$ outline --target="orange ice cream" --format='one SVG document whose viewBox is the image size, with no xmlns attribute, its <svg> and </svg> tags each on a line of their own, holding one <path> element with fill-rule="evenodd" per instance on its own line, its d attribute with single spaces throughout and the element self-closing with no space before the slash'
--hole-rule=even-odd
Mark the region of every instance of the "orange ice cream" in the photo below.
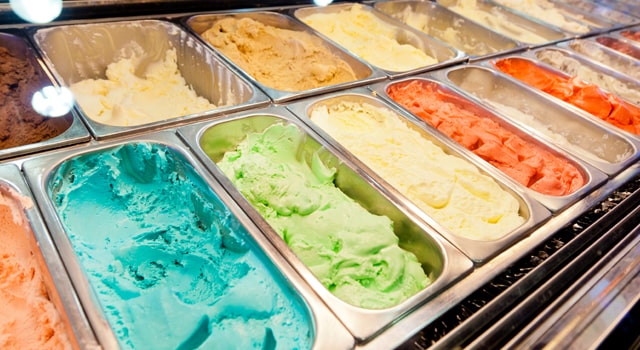
<svg viewBox="0 0 640 350">
<path fill-rule="evenodd" d="M 640 59 L 640 49 L 637 48 L 621 40 L 609 37 L 599 37 L 595 40 L 602 45 L 606 46 L 612 49 L 632 57 L 636 59 Z"/>
<path fill-rule="evenodd" d="M 30 243 L 32 232 L 23 210 L 25 204 L 31 204 L 12 191 L 0 186 L 0 345 L 0 349 L 71 349 L 72 345 L 68 338 L 64 324 L 58 311 L 48 296 L 43 277 L 43 273 L 32 249 L 36 246 Z"/>
<path fill-rule="evenodd" d="M 640 109 L 634 105 L 626 102 L 614 95 L 605 92 L 596 85 L 585 82 L 577 77 L 567 78 L 541 67 L 526 59 L 510 58 L 495 62 L 496 67 L 506 73 L 532 86 L 588 112 L 617 127 L 635 134 L 640 134 Z"/>
<path fill-rule="evenodd" d="M 471 102 L 437 88 L 437 84 L 421 80 L 412 80 L 391 85 L 386 92 L 390 97 L 433 126 L 502 171 L 515 180 L 533 190 L 543 194 L 557 196 L 567 195 L 582 187 L 585 181 L 582 175 L 573 164 L 534 144 L 525 140 L 504 128 L 497 122 L 481 115 Z"/>
<path fill-rule="evenodd" d="M 622 36 L 628 39 L 636 41 L 640 41 L 640 31 L 624 31 L 620 33 Z"/>
</svg>

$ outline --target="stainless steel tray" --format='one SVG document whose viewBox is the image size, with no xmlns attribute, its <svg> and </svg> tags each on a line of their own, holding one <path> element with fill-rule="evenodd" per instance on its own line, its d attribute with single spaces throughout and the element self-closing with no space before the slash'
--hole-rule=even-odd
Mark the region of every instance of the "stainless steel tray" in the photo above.
<svg viewBox="0 0 640 350">
<path fill-rule="evenodd" d="M 531 10 L 541 7 L 535 0 L 526 2 L 526 8 L 513 8 L 504 3 L 499 0 L 488 0 L 494 3 L 509 9 L 509 10 L 531 19 L 545 24 L 576 36 L 580 36 L 599 32 L 611 27 L 611 24 L 605 20 L 596 16 L 582 11 L 578 9 L 559 2 L 549 2 L 553 5 L 553 9 L 546 9 L 545 13 L 533 14 Z M 548 13 L 561 16 L 564 20 L 566 25 L 562 25 L 554 22 L 548 18 Z"/>
<path fill-rule="evenodd" d="M 421 31 L 404 24 L 367 5 L 352 3 L 341 3 L 323 7 L 304 7 L 292 10 L 294 17 L 303 22 L 309 16 L 315 14 L 336 15 L 344 11 L 348 11 L 354 6 L 361 6 L 363 10 L 371 14 L 381 21 L 395 28 L 395 40 L 402 45 L 410 45 L 422 51 L 426 54 L 436 59 L 438 63 L 404 71 L 394 71 L 377 67 L 383 71 L 391 78 L 396 78 L 402 76 L 410 75 L 444 66 L 462 62 L 466 59 L 466 55 L 462 52 L 428 35 Z M 318 33 L 330 40 L 334 40 L 326 35 Z M 349 47 L 344 49 L 349 51 Z"/>
<path fill-rule="evenodd" d="M 467 54 L 470 61 L 519 50 L 525 45 L 469 20 L 464 17 L 434 2 L 411 0 L 402 0 L 400 1 L 383 1 L 374 3 L 376 9 L 450 45 Z"/>
<path fill-rule="evenodd" d="M 447 228 L 428 214 L 416 204 L 412 203 L 407 192 L 396 188 L 383 177 L 368 166 L 366 161 L 361 160 L 310 119 L 311 111 L 320 106 L 330 106 L 345 101 L 360 104 L 364 103 L 396 113 L 397 117 L 403 119 L 424 138 L 443 150 L 447 154 L 467 160 L 449 140 L 438 135 L 429 133 L 421 129 L 422 123 L 409 114 L 396 111 L 380 99 L 373 96 L 370 90 L 362 88 L 327 95 L 291 104 L 287 106 L 293 113 L 329 143 L 333 145 L 341 154 L 366 172 L 375 182 L 380 183 L 384 190 L 394 197 L 398 199 L 399 205 L 415 212 L 415 215 L 442 235 L 457 247 L 476 263 L 481 264 L 502 251 L 549 218 L 549 212 L 536 201 L 521 193 L 518 189 L 502 181 L 492 173 L 486 173 L 481 169 L 482 174 L 493 178 L 501 188 L 515 198 L 519 204 L 519 213 L 524 219 L 523 223 L 501 237 L 494 240 L 473 239 Z M 474 161 L 468 160 L 470 164 L 476 165 Z M 429 169 L 424 169 L 425 174 Z"/>
<path fill-rule="evenodd" d="M 310 327 L 313 331 L 314 349 L 323 349 L 327 348 L 346 349 L 352 348 L 355 342 L 353 338 L 332 313 L 327 310 L 308 285 L 296 274 L 291 266 L 282 258 L 259 230 L 227 194 L 220 183 L 211 177 L 173 131 L 162 131 L 134 137 L 124 138 L 117 141 L 105 141 L 91 146 L 58 152 L 29 159 L 23 165 L 26 177 L 40 207 L 44 218 L 62 258 L 91 324 L 103 348 L 108 349 L 118 349 L 118 342 L 105 317 L 104 311 L 100 306 L 94 287 L 89 282 L 82 268 L 60 219 L 57 214 L 49 194 L 49 190 L 52 180 L 51 175 L 66 161 L 82 155 L 104 151 L 123 145 L 134 143 L 150 143 L 169 147 L 179 158 L 184 160 L 186 168 L 191 167 L 194 171 L 230 211 L 230 212 L 247 231 L 246 240 L 249 246 L 258 256 L 277 281 L 287 288 L 291 288 L 293 296 L 300 299 L 307 312 L 311 321 Z M 261 295 L 256 295 L 256 302 L 260 302 Z"/>
<path fill-rule="evenodd" d="M 608 128 L 615 128 L 620 133 L 624 133 L 628 135 L 632 138 L 639 138 L 639 136 L 629 131 L 619 128 L 612 124 L 587 111 L 585 111 L 580 108 L 553 96 L 549 93 L 548 95 L 559 103 L 565 106 L 565 108 L 574 110 L 596 122 Z M 568 79 L 571 77 L 565 73 L 543 63 L 534 58 L 531 58 L 523 56 L 507 56 L 500 59 L 519 61 L 526 61 L 550 74 Z M 481 63 L 484 66 L 494 68 L 496 60 L 489 60 Z M 630 103 L 628 107 L 638 107 Z M 622 102 L 627 103 L 624 99 Z"/>
<path fill-rule="evenodd" d="M 33 253 L 38 261 L 49 297 L 57 309 L 68 332 L 67 336 L 75 349 L 100 349 L 99 345 L 68 276 L 59 254 L 43 221 L 35 201 L 33 206 L 25 208 L 25 214 L 30 223 L 32 235 L 29 239 L 32 243 Z M 0 169 L 0 191 L 4 191 L 4 188 L 12 189 L 22 196 L 33 199 L 33 196 L 18 167 L 13 164 L 1 164 Z"/>
<path fill-rule="evenodd" d="M 154 57 L 159 58 L 170 48 L 176 48 L 178 68 L 181 74 L 198 95 L 206 98 L 219 107 L 212 110 L 136 126 L 117 126 L 100 123 L 91 118 L 79 106 L 78 108 L 94 136 L 99 139 L 150 130 L 216 116 L 221 114 L 268 104 L 269 100 L 267 96 L 231 69 L 203 44 L 177 25 L 167 21 L 158 20 L 137 20 L 61 25 L 36 29 L 32 36 L 45 61 L 60 84 L 68 86 L 85 79 L 105 79 L 105 68 L 131 50 L 142 49 L 146 55 L 138 70 L 144 69 Z"/>
<path fill-rule="evenodd" d="M 631 15 L 592 1 L 586 0 L 563 0 L 562 2 L 568 5 L 572 6 L 585 12 L 590 13 L 603 18 L 607 20 L 613 24 L 613 27 L 618 27 L 631 25 L 640 22 L 640 18 L 635 17 Z M 557 3 L 561 1 L 551 0 Z"/>
<path fill-rule="evenodd" d="M 244 12 L 235 12 L 208 14 L 200 14 L 184 18 L 183 23 L 187 27 L 213 50 L 219 51 L 204 39 L 200 35 L 212 27 L 214 23 L 221 19 L 230 17 L 239 19 L 244 18 L 249 18 L 266 25 L 273 26 L 277 28 L 295 31 L 306 32 L 324 41 L 323 45 L 334 54 L 348 64 L 356 75 L 356 79 L 352 81 L 338 84 L 299 91 L 286 91 L 274 88 L 257 80 L 245 71 L 230 59 L 220 52 L 225 59 L 238 70 L 243 72 L 245 76 L 266 93 L 276 104 L 303 97 L 353 86 L 361 85 L 385 79 L 386 75 L 382 72 L 357 58 L 331 42 L 323 39 L 307 27 L 289 16 L 278 12 L 262 11 L 246 11 Z"/>
<path fill-rule="evenodd" d="M 419 77 L 408 78 L 395 82 L 381 83 L 371 86 L 372 90 L 387 101 L 399 108 L 405 109 L 393 100 L 387 93 L 388 88 L 394 84 L 404 83 L 414 80 L 419 80 L 436 89 L 460 98 L 465 104 L 463 108 L 496 122 L 501 126 L 524 140 L 566 160 L 575 166 L 582 175 L 585 181 L 584 185 L 574 192 L 564 196 L 553 196 L 540 193 L 528 188 L 512 179 L 505 177 L 505 181 L 509 181 L 515 186 L 537 200 L 552 211 L 559 211 L 574 203 L 587 194 L 606 180 L 606 175 L 601 172 L 594 167 L 564 152 L 553 145 L 547 144 L 529 134 L 527 131 L 520 129 L 517 125 L 479 104 L 469 99 L 452 87 L 438 80 L 433 76 L 427 74 Z M 460 150 L 470 158 L 475 158 L 486 166 L 485 170 L 496 169 L 467 149 Z M 441 133 L 428 123 L 423 121 L 422 125 L 433 134 Z"/>
<path fill-rule="evenodd" d="M 476 22 L 497 32 L 507 36 L 515 40 L 520 40 L 510 34 L 510 29 L 506 28 L 500 28 L 501 23 L 513 25 L 527 32 L 534 33 L 547 40 L 544 42 L 528 42 L 520 41 L 527 47 L 531 47 L 558 42 L 572 36 L 570 34 L 560 30 L 532 20 L 510 11 L 503 7 L 486 0 L 477 0 L 476 6 L 480 11 L 485 12 L 498 20 L 492 23 L 488 26 L 480 22 Z M 438 4 L 450 9 L 456 6 L 458 0 L 437 0 Z M 471 23 L 476 20 L 468 19 Z"/>
<path fill-rule="evenodd" d="M 591 39 L 595 41 L 602 45 L 607 47 L 628 57 L 636 62 L 640 62 L 640 45 L 635 41 L 629 40 L 621 36 L 611 33 L 613 34 L 604 34 Z M 624 50 L 617 48 L 616 46 L 620 47 L 624 47 Z"/>
<path fill-rule="evenodd" d="M 523 56 L 535 58 L 547 65 L 557 70 L 561 70 L 566 74 L 571 75 L 565 68 L 561 68 L 556 64 L 550 63 L 540 58 L 541 55 L 548 51 L 557 53 L 564 57 L 577 62 L 581 65 L 598 74 L 606 76 L 613 86 L 615 80 L 619 86 L 620 91 L 634 91 L 638 90 L 638 95 L 640 96 L 640 80 L 625 75 L 599 62 L 570 50 L 569 49 L 557 47 L 553 47 L 539 48 L 522 54 Z M 608 88 L 600 84 L 602 89 L 620 97 L 633 104 L 640 107 L 640 97 L 626 97 L 624 92 L 617 92 L 615 88 Z M 595 81 L 592 82 L 582 76 L 581 79 L 595 84 Z"/>
<path fill-rule="evenodd" d="M 600 4 L 631 15 L 637 16 L 640 12 L 640 6 L 632 0 L 630 1 L 622 0 L 624 1 L 616 0 L 596 0 L 594 1 Z"/>
<path fill-rule="evenodd" d="M 558 103 L 550 96 L 494 69 L 477 65 L 469 65 L 450 69 L 439 73 L 437 77 L 453 85 L 477 103 L 485 105 L 497 113 L 501 113 L 491 102 L 495 102 L 508 107 L 514 108 L 522 114 L 530 114 L 531 118 L 519 118 L 507 113 L 502 112 L 504 116 L 528 132 L 550 144 L 555 144 L 563 150 L 591 164 L 608 175 L 613 175 L 624 169 L 638 158 L 639 141 L 620 132 L 614 127 L 596 122 L 584 112 L 576 109 L 569 109 Z M 563 138 L 555 138 L 551 133 L 561 134 Z M 544 132 L 545 126 L 549 132 Z"/>
<path fill-rule="evenodd" d="M 629 38 L 622 34 L 634 35 L 638 35 L 640 31 L 640 26 L 636 26 L 636 27 L 627 28 L 623 30 L 620 30 L 614 33 L 616 35 L 626 39 L 627 40 L 637 45 L 640 44 L 640 39 L 636 38 Z"/>
<path fill-rule="evenodd" d="M 58 117 L 60 123 L 66 127 L 66 130 L 59 135 L 52 138 L 35 143 L 27 144 L 9 148 L 0 149 L 0 160 L 13 157 L 42 151 L 55 148 L 89 141 L 90 136 L 88 131 L 75 111 L 70 112 Z M 51 86 L 57 87 L 54 81 L 50 79 L 50 75 L 46 71 L 35 51 L 28 43 L 26 39 L 13 33 L 5 32 L 0 32 L 0 47 L 4 47 L 14 55 L 29 61 L 37 71 L 40 79 L 40 87 Z"/>
<path fill-rule="evenodd" d="M 566 48 L 600 63 L 620 73 L 628 76 L 636 80 L 640 80 L 640 62 L 637 61 L 623 54 L 608 47 L 602 45 L 591 38 L 581 39 L 560 43 L 556 46 L 563 48 Z"/>
<path fill-rule="evenodd" d="M 321 139 L 283 107 L 271 107 L 271 108 L 236 114 L 220 120 L 181 127 L 178 132 L 204 164 L 205 166 L 249 215 L 276 247 L 294 266 L 303 276 L 329 308 L 345 325 L 358 340 L 366 341 L 407 314 L 418 305 L 422 304 L 470 271 L 472 267 L 471 261 L 429 228 L 414 220 L 411 214 L 385 193 L 348 159 L 342 156 L 330 145 Z M 353 306 L 339 299 L 328 290 L 297 257 L 280 237 L 242 195 L 216 165 L 226 151 L 234 150 L 237 144 L 243 140 L 248 133 L 261 131 L 276 123 L 293 124 L 306 136 L 304 149 L 311 154 L 316 151 L 323 150 L 320 154 L 326 164 L 336 169 L 334 184 L 350 197 L 360 203 L 364 208 L 377 215 L 384 215 L 392 219 L 401 246 L 416 254 L 433 283 L 398 305 L 390 308 L 379 310 L 365 309 Z M 200 140 L 205 133 L 213 137 L 213 141 L 207 144 L 207 153 L 203 150 Z"/>
</svg>

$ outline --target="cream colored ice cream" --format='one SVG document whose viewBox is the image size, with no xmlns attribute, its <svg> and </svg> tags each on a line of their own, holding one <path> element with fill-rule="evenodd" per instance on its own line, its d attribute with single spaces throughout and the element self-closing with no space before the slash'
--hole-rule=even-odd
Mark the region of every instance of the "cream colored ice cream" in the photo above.
<svg viewBox="0 0 640 350">
<path fill-rule="evenodd" d="M 434 26 L 430 26 L 430 16 L 426 13 L 417 12 L 408 6 L 401 12 L 396 13 L 392 16 L 406 24 L 423 32 L 444 41 L 458 49 L 472 55 L 480 56 L 498 51 L 498 49 L 492 47 L 472 34 L 467 36 L 463 28 L 465 21 L 461 19 L 457 19 L 454 23 L 454 26 L 450 26 L 443 30 Z"/>
<path fill-rule="evenodd" d="M 357 80 L 355 73 L 347 63 L 329 49 L 320 38 L 307 32 L 290 30 L 267 25 L 250 18 L 238 18 L 228 17 L 215 22 L 212 27 L 203 33 L 202 37 L 259 82 L 272 88 L 287 91 L 300 91 Z"/>
<path fill-rule="evenodd" d="M 606 90 L 635 104 L 640 106 L 640 86 L 636 84 L 627 83 L 603 72 L 598 71 L 559 51 L 555 50 L 543 50 L 536 52 L 536 57 L 542 61 L 560 70 L 569 75 L 578 77 L 583 80 L 597 85 L 604 90 Z"/>
<path fill-rule="evenodd" d="M 449 7 L 449 9 L 498 32 L 508 37 L 521 42 L 532 44 L 540 44 L 548 42 L 550 40 L 515 24 L 510 22 L 506 16 L 502 12 L 496 11 L 488 11 L 479 7 L 476 0 L 458 0 L 454 6 Z"/>
<path fill-rule="evenodd" d="M 587 40 L 574 40 L 569 45 L 571 49 L 581 54 L 599 62 L 635 79 L 640 81 L 640 66 L 631 59 L 614 53 L 607 53 L 603 46 L 595 42 Z"/>
<path fill-rule="evenodd" d="M 147 58 L 142 54 L 135 54 L 131 57 L 121 59 L 109 65 L 106 70 L 106 79 L 87 79 L 71 85 L 72 90 L 79 105 L 88 117 L 100 123 L 115 126 L 132 126 L 150 123 L 214 109 L 217 107 L 205 98 L 198 96 L 181 75 L 178 69 L 176 52 L 175 48 L 167 50 L 163 60 L 150 63 L 141 77 L 136 74 L 137 67 Z"/>
<path fill-rule="evenodd" d="M 583 34 L 591 31 L 590 27 L 582 22 L 574 20 L 563 14 L 563 11 L 556 6 L 551 2 L 547 0 L 493 0 L 500 4 L 524 13 L 529 16 L 544 22 L 549 23 L 569 32 Z M 581 16 L 576 18 L 584 20 Z"/>
<path fill-rule="evenodd" d="M 417 47 L 402 42 L 399 38 L 399 29 L 392 25 L 387 23 L 380 19 L 371 11 L 367 11 L 363 5 L 355 4 L 349 8 L 335 13 L 315 13 L 300 19 L 304 22 L 341 45 L 369 63 L 385 70 L 398 72 L 411 70 L 438 63 L 437 59 L 428 55 Z"/>
<path fill-rule="evenodd" d="M 23 210 L 33 205 L 30 199 L 21 196 L 10 188 L 0 185 L 0 345 L 0 349 L 69 349 L 73 348 L 63 321 L 59 312 L 48 295 L 44 280 L 44 272 L 33 250 L 36 246 L 30 242 L 33 233 Z"/>
<path fill-rule="evenodd" d="M 366 103 L 342 101 L 331 105 L 319 105 L 310 111 L 310 117 L 313 122 L 328 133 L 431 217 L 454 234 L 474 240 L 493 240 L 501 238 L 522 224 L 525 220 L 519 214 L 519 203 L 514 197 L 504 190 L 491 178 L 480 173 L 476 167 L 459 157 L 447 154 L 391 110 Z"/>
</svg>

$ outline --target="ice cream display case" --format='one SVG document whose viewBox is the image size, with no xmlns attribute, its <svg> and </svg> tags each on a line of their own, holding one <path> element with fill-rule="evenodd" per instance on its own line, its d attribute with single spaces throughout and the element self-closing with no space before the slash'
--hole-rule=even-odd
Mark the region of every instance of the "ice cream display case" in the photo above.
<svg viewBox="0 0 640 350">
<path fill-rule="evenodd" d="M 0 149 L 0 186 L 1 234 L 0 302 L 0 348 L 44 340 L 37 348 L 106 349 L 340 349 L 631 348 L 640 342 L 640 98 L 640 13 L 633 1 L 577 0 L 472 0 L 336 2 L 284 1 L 247 2 L 136 0 L 47 1 L 53 16 L 45 20 L 19 1 L 0 2 L 0 118 L 0 142 L 20 141 Z M 32 292 L 14 292 L 25 256 L 34 259 Z M 21 332 L 11 318 L 16 316 L 38 332 Z M 20 293 L 36 299 L 11 306 Z"/>
</svg>

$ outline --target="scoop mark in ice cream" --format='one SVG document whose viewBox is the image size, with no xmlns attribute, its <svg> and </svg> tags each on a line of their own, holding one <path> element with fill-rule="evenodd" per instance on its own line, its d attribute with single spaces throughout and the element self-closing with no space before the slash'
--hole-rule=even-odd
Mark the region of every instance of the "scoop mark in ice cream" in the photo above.
<svg viewBox="0 0 640 350">
<path fill-rule="evenodd" d="M 47 191 L 106 318 L 123 348 L 183 349 L 202 348 L 239 348 L 260 349 L 274 341 L 283 348 L 311 348 L 313 333 L 306 308 L 266 258 L 247 240 L 248 232 L 182 156 L 170 147 L 152 143 L 130 143 L 103 150 L 76 156 L 62 163 L 51 175 Z M 272 331 L 274 337 L 265 343 L 266 328 Z"/>
<path fill-rule="evenodd" d="M 103 124 L 115 126 L 134 126 L 151 123 L 215 109 L 215 105 L 205 98 L 198 95 L 186 81 L 178 69 L 177 54 L 175 47 L 166 51 L 164 60 L 150 63 L 141 76 L 136 75 L 137 68 L 145 59 L 144 55 L 133 54 L 130 58 L 123 58 L 107 66 L 106 73 L 106 79 L 88 79 L 75 83 L 70 86 L 80 107 L 89 118 Z"/>
<path fill-rule="evenodd" d="M 394 223 L 387 217 L 372 214 L 334 185 L 335 170 L 325 165 L 316 151 L 312 154 L 304 147 L 306 135 L 294 125 L 276 123 L 260 133 L 250 133 L 234 150 L 227 152 L 217 164 L 238 189 L 266 220 L 326 288 L 337 297 L 350 304 L 367 309 L 381 309 L 398 305 L 431 283 L 415 255 L 400 248 L 399 241 L 393 230 Z M 206 150 L 211 137 L 206 132 L 201 139 L 201 145 Z"/>
</svg>

